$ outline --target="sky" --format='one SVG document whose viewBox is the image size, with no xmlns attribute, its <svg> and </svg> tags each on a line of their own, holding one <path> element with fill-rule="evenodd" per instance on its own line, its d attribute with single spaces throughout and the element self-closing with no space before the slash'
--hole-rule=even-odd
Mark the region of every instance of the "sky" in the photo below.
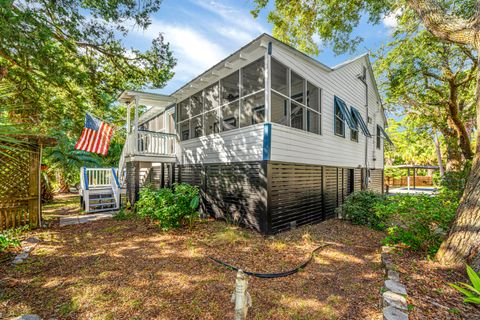
<svg viewBox="0 0 480 320">
<path fill-rule="evenodd" d="M 152 23 L 147 30 L 133 30 L 125 40 L 125 46 L 144 50 L 148 49 L 152 40 L 161 32 L 170 46 L 177 61 L 174 71 L 175 75 L 164 88 L 152 91 L 166 94 L 170 94 L 180 87 L 263 33 L 272 34 L 272 25 L 267 22 L 267 11 L 263 11 L 256 20 L 251 16 L 250 11 L 253 7 L 253 0 L 224 0 L 163 0 L 160 10 L 152 16 Z M 358 47 L 357 51 L 351 54 L 335 55 L 329 47 L 321 47 L 319 55 L 314 58 L 329 66 L 333 66 L 360 54 L 370 51 L 374 52 L 389 41 L 392 30 L 397 24 L 394 16 L 384 17 L 381 24 L 374 26 L 368 24 L 363 18 L 355 33 L 365 39 Z"/>
</svg>

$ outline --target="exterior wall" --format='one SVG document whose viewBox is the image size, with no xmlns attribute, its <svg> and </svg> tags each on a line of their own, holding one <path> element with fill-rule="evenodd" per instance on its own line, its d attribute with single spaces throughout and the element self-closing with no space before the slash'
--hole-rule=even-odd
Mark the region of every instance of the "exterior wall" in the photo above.
<svg viewBox="0 0 480 320">
<path fill-rule="evenodd" d="M 327 219 L 336 217 L 335 209 L 343 203 L 348 194 L 360 186 L 361 173 L 359 169 L 269 161 L 249 161 L 251 162 L 193 164 L 179 165 L 177 181 L 199 186 L 202 196 L 201 207 L 202 211 L 215 217 L 224 219 L 253 229 L 263 234 L 274 234 L 301 225 L 319 222 Z M 382 170 L 376 170 L 371 172 L 374 180 L 382 176 Z"/>
<path fill-rule="evenodd" d="M 238 162 L 259 161 L 263 160 L 263 136 L 264 124 L 258 124 L 243 128 L 219 133 L 183 141 L 178 144 L 180 155 L 180 163 L 184 164 L 230 163 Z"/>
<path fill-rule="evenodd" d="M 358 79 L 358 75 L 362 74 L 363 66 L 367 67 L 367 57 L 358 59 L 352 62 L 343 65 L 332 71 L 327 70 L 317 65 L 281 46 L 273 46 L 272 57 L 288 67 L 315 85 L 322 89 L 321 103 L 322 111 L 322 136 L 284 126 L 273 124 L 271 161 L 291 161 L 309 164 L 319 164 L 336 166 L 365 167 L 365 148 L 366 138 L 360 130 L 358 143 L 350 139 L 350 130 L 346 124 L 345 137 L 334 135 L 334 95 L 344 100 L 348 107 L 352 106 L 358 109 L 367 125 L 373 137 L 368 139 L 368 165 L 372 168 L 383 168 L 383 138 L 381 149 L 375 149 L 376 123 L 384 127 L 383 114 L 374 84 L 374 80 L 368 71 L 367 73 L 369 116 L 373 120 L 368 124 L 367 112 L 365 104 L 366 100 L 366 91 L 364 83 Z"/>
<path fill-rule="evenodd" d="M 140 176 L 140 163 L 136 161 L 137 162 L 126 162 L 126 181 L 127 197 L 127 201 L 132 205 L 137 201 L 139 196 L 140 182 L 139 180 Z"/>
<path fill-rule="evenodd" d="M 260 161 L 254 162 L 246 162 L 227 164 L 183 165 L 180 168 L 179 180 L 194 185 L 199 186 L 202 196 L 202 201 L 201 205 L 202 211 L 208 213 L 217 218 L 221 218 L 253 229 L 264 234 L 268 234 L 267 223 L 267 186 L 264 163 Z"/>
</svg>

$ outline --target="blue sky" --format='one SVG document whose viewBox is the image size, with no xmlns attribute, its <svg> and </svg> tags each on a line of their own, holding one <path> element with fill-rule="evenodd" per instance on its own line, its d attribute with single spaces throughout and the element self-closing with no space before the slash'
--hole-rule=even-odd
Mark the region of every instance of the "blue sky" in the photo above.
<svg viewBox="0 0 480 320">
<path fill-rule="evenodd" d="M 156 92 L 170 94 L 181 86 L 264 32 L 271 34 L 272 26 L 266 20 L 266 11 L 262 12 L 258 19 L 251 17 L 250 10 L 254 7 L 251 0 L 228 1 L 212 0 L 164 0 L 160 10 L 153 17 L 151 26 L 146 30 L 134 30 L 125 41 L 125 46 L 146 50 L 150 45 L 152 39 L 162 33 L 170 44 L 177 61 L 174 78 L 164 87 Z M 395 17 L 385 17 L 382 24 L 375 26 L 368 25 L 364 20 L 354 32 L 365 39 L 355 53 L 337 56 L 327 47 L 321 48 L 321 53 L 315 58 L 327 65 L 333 66 L 350 58 L 368 51 L 374 52 L 379 49 L 382 44 L 388 42 L 390 33 L 395 24 Z"/>
</svg>

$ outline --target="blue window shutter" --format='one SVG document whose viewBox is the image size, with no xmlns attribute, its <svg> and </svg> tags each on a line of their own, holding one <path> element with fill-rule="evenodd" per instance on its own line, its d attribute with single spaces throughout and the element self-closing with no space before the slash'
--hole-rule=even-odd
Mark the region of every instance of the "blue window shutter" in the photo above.
<svg viewBox="0 0 480 320">
<path fill-rule="evenodd" d="M 352 106 L 351 105 L 352 116 L 356 121 L 356 123 L 358 123 L 362 131 L 365 136 L 370 137 L 372 136 L 368 129 L 368 128 L 362 117 L 360 113 L 357 109 Z"/>
<path fill-rule="evenodd" d="M 378 126 L 378 127 L 380 130 L 381 134 L 385 140 L 387 140 L 389 144 L 393 145 L 393 143 L 386 132 L 385 131 L 381 126 Z"/>
<path fill-rule="evenodd" d="M 350 128 L 350 129 L 355 130 L 357 130 L 357 126 L 356 126 L 354 121 L 344 101 L 336 96 L 334 96 L 334 102 L 337 107 L 338 107 L 344 118 L 344 119 Z"/>
</svg>

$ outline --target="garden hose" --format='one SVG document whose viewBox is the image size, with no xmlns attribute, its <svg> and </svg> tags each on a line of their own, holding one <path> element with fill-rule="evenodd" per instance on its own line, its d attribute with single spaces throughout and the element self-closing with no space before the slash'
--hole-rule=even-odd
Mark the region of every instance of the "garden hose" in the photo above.
<svg viewBox="0 0 480 320">
<path fill-rule="evenodd" d="M 283 272 L 279 273 L 260 273 L 245 271 L 242 269 L 231 265 L 227 263 L 208 255 L 208 258 L 219 264 L 224 266 L 229 269 L 237 271 L 241 269 L 247 275 L 256 277 L 260 278 L 264 278 L 268 279 L 285 277 L 289 276 L 298 272 L 309 264 L 313 258 L 315 253 L 322 248 L 330 244 L 324 244 L 319 246 L 312 251 L 310 255 L 309 259 L 304 262 L 297 267 L 288 271 Z"/>
</svg>

